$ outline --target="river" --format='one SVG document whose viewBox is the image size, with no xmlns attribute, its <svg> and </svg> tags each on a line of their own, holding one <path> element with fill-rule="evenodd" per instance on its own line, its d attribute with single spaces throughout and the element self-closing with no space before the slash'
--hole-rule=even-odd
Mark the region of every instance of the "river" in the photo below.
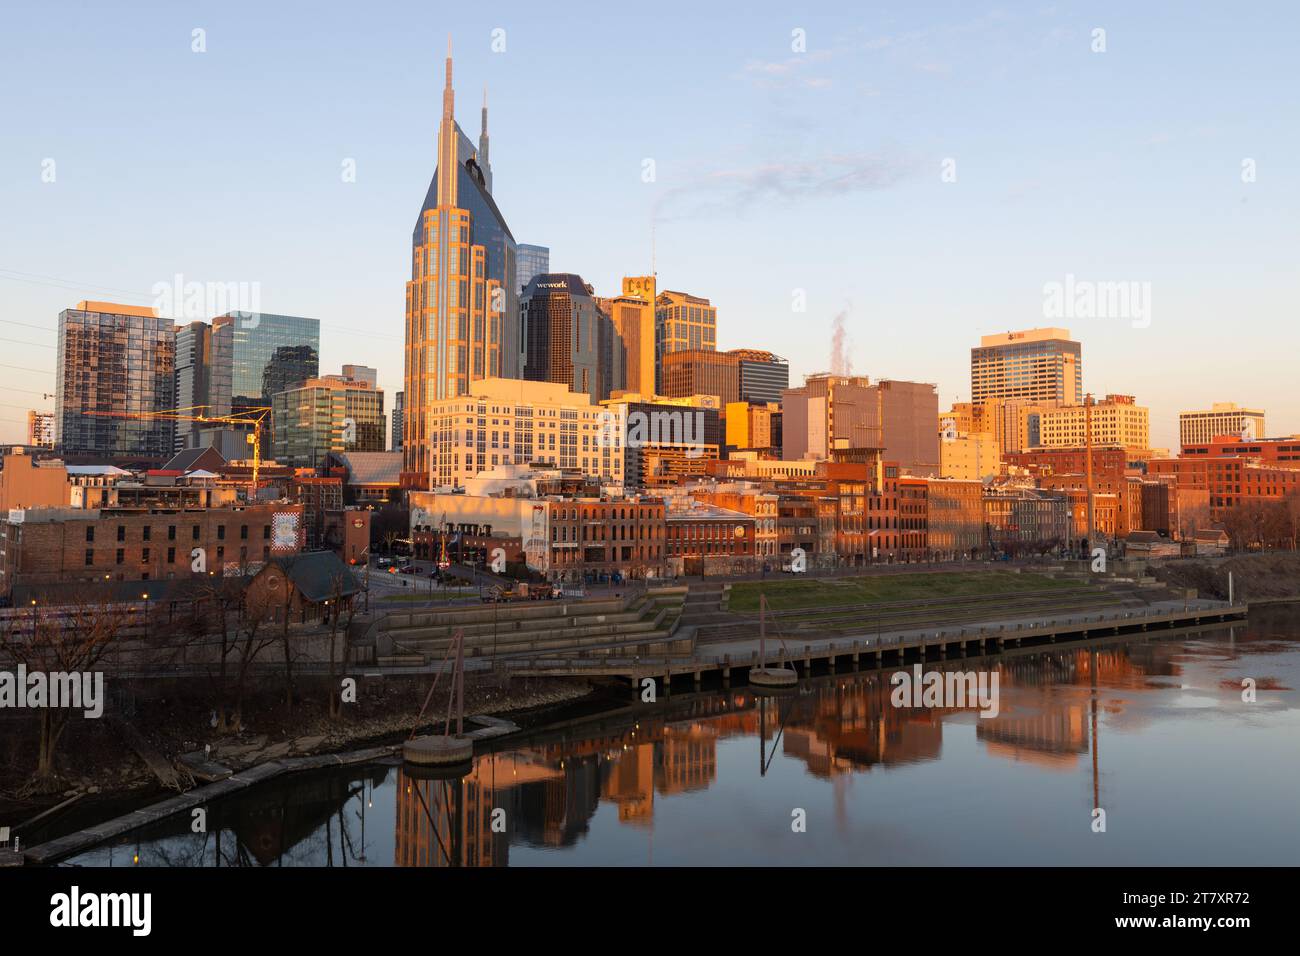
<svg viewBox="0 0 1300 956">
<path fill-rule="evenodd" d="M 66 861 L 78 866 L 823 865 L 1293 865 L 1300 860 L 1300 830 L 1294 819 L 1300 782 L 1300 604 L 1257 608 L 1248 622 L 1202 630 L 1025 650 L 980 663 L 948 660 L 946 666 L 996 669 L 1000 697 L 997 717 L 981 717 L 975 708 L 897 708 L 891 701 L 890 671 L 834 674 L 804 682 L 792 696 L 757 697 L 745 687 L 683 694 L 485 745 L 469 774 L 449 780 L 411 780 L 398 764 L 287 776 L 208 807 L 205 831 L 195 834 L 189 814 L 137 831 Z M 1255 700 L 1243 700 L 1245 679 L 1254 681 Z"/>
</svg>

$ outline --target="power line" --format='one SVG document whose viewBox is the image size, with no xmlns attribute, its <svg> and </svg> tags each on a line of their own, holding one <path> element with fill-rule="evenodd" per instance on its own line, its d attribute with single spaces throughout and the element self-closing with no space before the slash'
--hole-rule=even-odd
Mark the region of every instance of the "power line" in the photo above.
<svg viewBox="0 0 1300 956">
<path fill-rule="evenodd" d="M 0 385 L 0 390 L 6 390 L 41 395 L 44 397 L 54 397 L 54 393 L 48 393 L 40 390 L 24 389 L 7 385 Z"/>
<path fill-rule="evenodd" d="M 115 297 L 133 299 L 151 303 L 158 297 L 151 294 L 145 294 L 112 287 L 91 285 L 80 281 L 39 274 L 26 273 L 6 268 L 0 268 L 0 280 L 17 281 L 71 290 L 98 293 L 110 293 Z M 317 319 L 321 325 L 343 334 L 396 341 L 403 341 L 405 337 L 354 328 L 344 324 L 329 322 Z M 48 327 L 30 326 L 51 331 Z"/>
<path fill-rule="evenodd" d="M 15 281 L 24 281 L 34 284 L 47 285 L 60 288 L 78 288 L 91 291 L 111 292 L 115 294 L 136 298 L 147 298 L 139 293 L 107 286 L 96 286 L 76 280 L 65 279 L 58 277 L 39 274 L 28 273 L 6 268 L 0 268 L 0 278 L 6 278 Z"/>
<path fill-rule="evenodd" d="M 6 342 L 30 346 L 52 348 L 50 349 L 57 348 L 55 344 L 32 342 L 12 339 L 0 337 L 0 342 Z"/>
<path fill-rule="evenodd" d="M 48 332 L 57 332 L 57 328 L 53 328 L 49 326 L 20 322 L 15 320 L 0 318 L 0 323 L 16 325 Z"/>
<path fill-rule="evenodd" d="M 0 368 L 29 372 L 37 374 L 54 374 L 53 370 L 33 368 L 29 367 L 0 364 Z"/>
</svg>

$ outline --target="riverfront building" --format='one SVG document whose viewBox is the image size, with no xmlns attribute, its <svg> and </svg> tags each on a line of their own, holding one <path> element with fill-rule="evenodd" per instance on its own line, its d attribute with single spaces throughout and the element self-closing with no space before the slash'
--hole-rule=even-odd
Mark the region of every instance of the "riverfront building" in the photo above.
<svg viewBox="0 0 1300 956">
<path fill-rule="evenodd" d="M 20 587 L 25 599 L 43 602 L 41 589 L 63 584 L 135 581 L 145 582 L 208 577 L 208 569 L 221 576 L 251 572 L 274 555 L 298 553 L 305 544 L 301 504 L 278 503 L 184 511 L 123 509 L 33 508 L 14 513 L 0 527 L 0 559 L 3 565 L 3 590 L 7 596 Z M 205 555 L 204 571 L 197 571 L 193 555 L 196 548 Z"/>
</svg>

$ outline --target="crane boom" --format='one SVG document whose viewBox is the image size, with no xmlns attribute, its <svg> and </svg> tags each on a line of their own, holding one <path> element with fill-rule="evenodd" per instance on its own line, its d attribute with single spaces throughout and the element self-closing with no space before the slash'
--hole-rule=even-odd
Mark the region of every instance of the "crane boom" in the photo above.
<svg viewBox="0 0 1300 956">
<path fill-rule="evenodd" d="M 154 412 L 89 411 L 85 414 L 100 417 L 111 417 L 150 421 L 155 420 L 231 424 L 253 426 L 248 440 L 253 449 L 253 464 L 249 498 L 250 502 L 255 498 L 261 464 L 260 453 L 261 436 L 264 423 L 273 410 L 269 407 L 262 406 L 227 415 L 216 415 L 205 412 L 213 406 L 198 405 Z"/>
</svg>

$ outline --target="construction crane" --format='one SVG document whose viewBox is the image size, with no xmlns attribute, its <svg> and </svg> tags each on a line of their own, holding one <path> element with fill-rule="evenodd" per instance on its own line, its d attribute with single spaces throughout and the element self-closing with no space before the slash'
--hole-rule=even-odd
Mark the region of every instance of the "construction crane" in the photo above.
<svg viewBox="0 0 1300 956">
<path fill-rule="evenodd" d="M 260 447 L 263 428 L 272 411 L 270 407 L 254 407 L 228 415 L 207 414 L 212 405 L 196 405 L 156 412 L 138 412 L 90 411 L 85 414 L 100 417 L 109 417 L 148 421 L 175 421 L 252 426 L 246 440 L 252 447 L 252 473 L 249 498 L 250 502 L 256 497 L 261 461 Z"/>
</svg>

